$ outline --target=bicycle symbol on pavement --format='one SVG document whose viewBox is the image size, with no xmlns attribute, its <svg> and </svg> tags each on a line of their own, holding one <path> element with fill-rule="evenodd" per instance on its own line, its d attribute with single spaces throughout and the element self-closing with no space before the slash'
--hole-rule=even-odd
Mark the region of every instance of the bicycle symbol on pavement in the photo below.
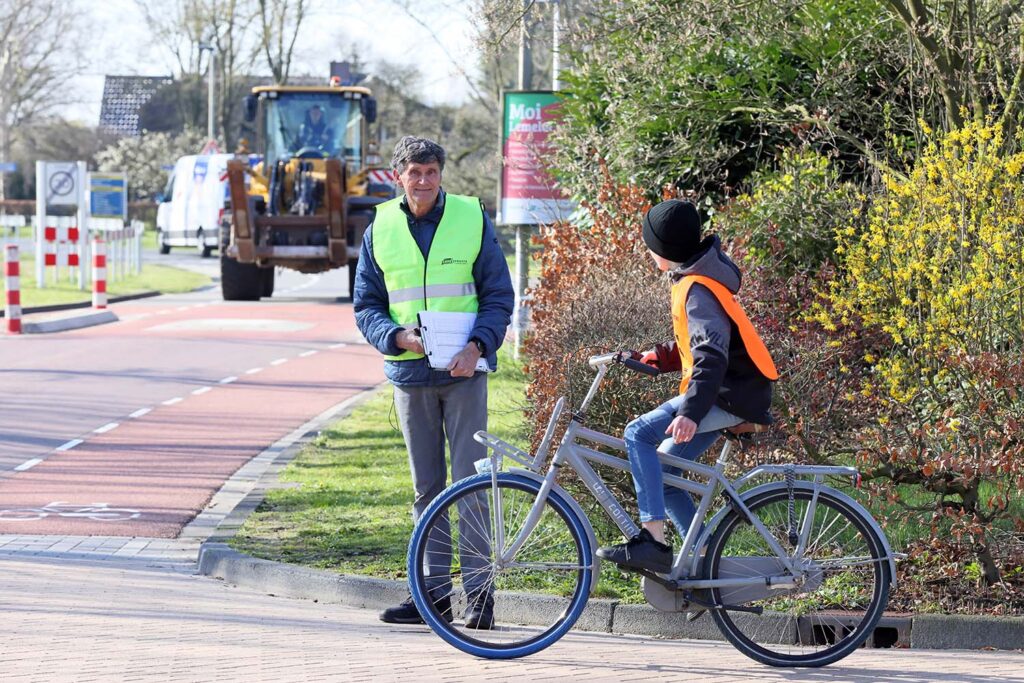
<svg viewBox="0 0 1024 683">
<path fill-rule="evenodd" d="M 67 518 L 83 518 L 95 521 L 120 521 L 138 518 L 142 513 L 137 510 L 109 507 L 107 503 L 94 503 L 87 505 L 74 504 L 61 501 L 57 501 L 38 508 L 24 507 L 0 510 L 0 521 L 33 521 L 45 518 L 51 515 Z"/>
</svg>

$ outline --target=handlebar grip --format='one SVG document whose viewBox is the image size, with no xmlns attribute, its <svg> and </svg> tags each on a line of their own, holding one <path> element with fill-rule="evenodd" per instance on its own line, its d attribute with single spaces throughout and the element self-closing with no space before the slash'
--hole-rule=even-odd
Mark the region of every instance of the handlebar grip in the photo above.
<svg viewBox="0 0 1024 683">
<path fill-rule="evenodd" d="M 653 376 L 658 376 L 661 371 L 654 367 L 630 358 L 623 358 L 621 362 L 627 367 L 637 372 Z"/>
</svg>

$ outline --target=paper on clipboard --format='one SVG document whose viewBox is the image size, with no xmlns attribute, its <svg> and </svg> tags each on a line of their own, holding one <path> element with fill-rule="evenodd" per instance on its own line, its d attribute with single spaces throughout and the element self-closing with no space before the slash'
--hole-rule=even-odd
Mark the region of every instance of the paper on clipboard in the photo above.
<svg viewBox="0 0 1024 683">
<path fill-rule="evenodd" d="M 454 356 L 466 346 L 475 323 L 476 313 L 423 311 L 418 314 L 419 327 L 423 345 L 431 368 L 445 370 L 451 362 Z M 476 371 L 489 372 L 489 367 L 485 358 L 481 357 L 476 366 Z"/>
</svg>

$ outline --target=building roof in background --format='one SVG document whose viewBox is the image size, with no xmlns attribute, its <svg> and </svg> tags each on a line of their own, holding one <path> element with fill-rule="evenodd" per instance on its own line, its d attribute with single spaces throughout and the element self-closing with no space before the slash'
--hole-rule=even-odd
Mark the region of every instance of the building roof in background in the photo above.
<svg viewBox="0 0 1024 683">
<path fill-rule="evenodd" d="M 106 75 L 99 124 L 102 131 L 120 135 L 135 136 L 141 133 L 139 126 L 141 108 L 151 99 L 158 89 L 174 81 L 173 76 L 116 76 Z"/>
</svg>

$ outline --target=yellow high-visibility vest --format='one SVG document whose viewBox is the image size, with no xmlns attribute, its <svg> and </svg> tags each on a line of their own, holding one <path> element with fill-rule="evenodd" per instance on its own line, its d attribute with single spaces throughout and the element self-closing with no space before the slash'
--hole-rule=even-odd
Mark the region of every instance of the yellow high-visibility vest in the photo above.
<svg viewBox="0 0 1024 683">
<path fill-rule="evenodd" d="M 442 216 L 425 259 L 410 230 L 406 213 L 401 209 L 401 197 L 377 205 L 372 230 L 373 255 L 383 274 L 389 300 L 389 314 L 393 321 L 404 327 L 411 328 L 417 326 L 417 315 L 422 311 L 453 312 L 476 312 L 478 308 L 477 292 L 472 270 L 481 248 L 484 224 L 482 204 L 477 197 L 446 194 Z M 386 356 L 386 360 L 403 361 L 422 358 L 423 354 L 406 351 L 397 356 Z"/>
</svg>

